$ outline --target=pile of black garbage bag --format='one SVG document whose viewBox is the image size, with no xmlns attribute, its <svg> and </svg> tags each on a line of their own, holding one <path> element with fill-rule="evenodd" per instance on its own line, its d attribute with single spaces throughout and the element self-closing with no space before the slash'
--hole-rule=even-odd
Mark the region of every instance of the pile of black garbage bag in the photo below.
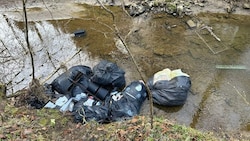
<svg viewBox="0 0 250 141">
<path fill-rule="evenodd" d="M 72 67 L 66 72 L 57 77 L 51 84 L 47 84 L 46 87 L 50 89 L 49 93 L 53 95 L 57 93 L 64 96 L 64 100 L 60 102 L 65 101 L 62 105 L 58 104 L 53 107 L 61 106 L 59 111 L 69 111 L 73 112 L 75 122 L 83 122 L 91 120 L 94 120 L 101 123 L 108 122 L 116 121 L 125 118 L 129 118 L 139 114 L 140 109 L 142 104 L 147 96 L 146 89 L 144 83 L 140 81 L 135 81 L 126 86 L 125 77 L 125 72 L 114 63 L 104 60 L 100 62 L 100 63 L 93 67 L 93 72 L 90 67 L 82 65 L 74 66 Z M 71 103 L 73 105 L 70 109 Z"/>
<path fill-rule="evenodd" d="M 133 117 L 134 116 L 139 114 L 141 106 L 147 97 L 148 96 L 146 87 L 143 81 L 134 81 L 126 86 L 125 73 L 122 69 L 115 64 L 106 60 L 103 60 L 91 69 L 90 67 L 82 65 L 73 66 L 67 71 L 60 75 L 50 84 L 46 84 L 46 93 L 53 97 L 59 98 L 55 103 L 49 102 L 43 107 L 50 108 L 58 108 L 62 112 L 69 111 L 73 113 L 75 122 L 79 122 L 83 123 L 87 121 L 94 120 L 101 123 L 105 123 Z M 191 86 L 191 82 L 188 75 L 174 77 L 170 80 L 164 80 L 159 74 L 156 82 L 156 77 L 150 78 L 147 83 L 153 96 L 153 103 L 165 106 L 179 106 L 184 104 L 187 98 L 188 92 Z"/>
</svg>

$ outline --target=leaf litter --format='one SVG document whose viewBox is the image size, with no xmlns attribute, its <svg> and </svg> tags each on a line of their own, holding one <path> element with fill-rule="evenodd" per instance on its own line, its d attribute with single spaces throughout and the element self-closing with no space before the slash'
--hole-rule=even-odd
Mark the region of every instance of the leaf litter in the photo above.
<svg viewBox="0 0 250 141">
<path fill-rule="evenodd" d="M 1 103 L 0 107 L 4 107 L 1 112 L 0 129 L 0 140 L 62 140 L 98 140 L 96 141 L 111 140 L 128 141 L 133 140 L 137 141 L 148 140 L 163 140 L 167 138 L 170 140 L 185 140 L 187 137 L 191 140 L 217 140 L 213 135 L 199 132 L 187 127 L 180 127 L 171 122 L 166 119 L 155 117 L 153 130 L 150 127 L 150 121 L 149 117 L 145 116 L 136 116 L 129 120 L 120 121 L 107 124 L 100 124 L 94 121 L 91 121 L 84 124 L 76 123 L 72 122 L 72 117 L 68 115 L 52 109 L 40 109 L 42 110 L 32 109 L 27 106 L 15 107 L 11 100 L 3 100 L 8 104 L 2 105 Z"/>
</svg>

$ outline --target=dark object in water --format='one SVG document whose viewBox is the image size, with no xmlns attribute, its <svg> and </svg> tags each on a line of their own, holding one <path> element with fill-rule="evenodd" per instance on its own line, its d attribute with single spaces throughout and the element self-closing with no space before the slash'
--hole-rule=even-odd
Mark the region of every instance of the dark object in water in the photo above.
<svg viewBox="0 0 250 141">
<path fill-rule="evenodd" d="M 82 37 L 86 35 L 86 31 L 84 30 L 78 30 L 74 32 L 75 37 Z"/>
<path fill-rule="evenodd" d="M 148 80 L 147 84 L 149 87 L 152 93 L 153 98 L 153 102 L 159 105 L 166 106 L 179 106 L 184 105 L 185 101 L 186 101 L 189 90 L 191 86 L 191 81 L 189 77 L 183 76 L 177 76 L 170 80 L 161 80 L 157 81 L 154 85 L 153 80 L 154 79 L 153 77 Z"/>
</svg>

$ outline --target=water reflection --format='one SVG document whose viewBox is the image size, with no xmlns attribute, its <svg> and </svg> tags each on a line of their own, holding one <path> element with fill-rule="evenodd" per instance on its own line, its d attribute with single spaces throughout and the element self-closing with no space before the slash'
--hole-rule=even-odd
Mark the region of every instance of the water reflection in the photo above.
<svg viewBox="0 0 250 141">
<path fill-rule="evenodd" d="M 52 24 L 46 21 L 42 21 L 40 22 L 35 22 L 29 26 L 29 40 L 34 53 L 35 75 L 41 82 L 45 82 L 49 83 L 59 74 L 65 71 L 62 66 L 70 67 L 77 64 L 81 64 L 91 66 L 95 64 L 96 60 L 89 57 L 88 53 L 85 53 L 75 46 L 73 36 L 69 33 L 64 33 L 61 29 L 56 27 Z M 11 94 L 28 86 L 29 82 L 31 82 L 31 63 L 29 54 L 27 52 L 25 38 L 23 30 L 18 27 L 13 20 L 9 19 L 1 15 L 0 19 L 0 27 L 2 32 L 0 33 L 1 47 L 1 65 L 0 63 L 1 81 L 7 85 L 7 95 Z M 49 76 L 55 73 L 52 77 Z"/>
<path fill-rule="evenodd" d="M 250 32 L 248 16 L 231 15 L 231 17 L 221 14 L 202 14 L 197 17 L 203 24 L 212 28 L 215 35 L 220 38 L 220 42 L 206 30 L 198 30 L 203 39 L 202 39 L 195 33 L 196 29 L 190 30 L 185 23 L 181 20 L 164 15 L 159 15 L 149 21 L 149 23 L 144 24 L 140 23 L 142 28 L 130 36 L 130 47 L 133 47 L 134 53 L 142 58 L 139 62 L 143 62 L 143 67 L 149 78 L 155 72 L 167 67 L 171 69 L 175 69 L 180 68 L 191 76 L 192 84 L 191 90 L 193 94 L 190 93 L 186 103 L 181 109 L 171 108 L 164 108 L 160 107 L 156 108 L 154 113 L 176 121 L 181 124 L 189 125 L 195 128 L 207 130 L 222 129 L 225 131 L 233 131 L 240 130 L 241 126 L 245 126 L 250 121 L 249 112 L 249 95 L 250 91 L 249 86 L 250 82 L 249 77 L 249 70 L 233 69 L 228 69 L 224 70 L 216 68 L 216 65 L 229 65 L 238 66 L 242 65 L 249 69 L 249 49 Z M 164 26 L 169 25 L 178 25 L 170 29 Z M 135 42 L 133 38 L 140 39 L 141 42 Z M 146 54 L 147 57 L 142 57 Z"/>
<path fill-rule="evenodd" d="M 215 55 L 211 55 L 207 54 L 206 57 L 209 61 L 207 65 L 212 68 L 209 73 L 214 74 L 212 79 L 207 88 L 203 93 L 202 102 L 198 105 L 201 111 L 197 111 L 195 115 L 191 124 L 195 128 L 211 130 L 217 130 L 222 129 L 225 131 L 240 130 L 241 126 L 245 126 L 250 119 L 249 115 L 244 113 L 249 113 L 249 100 L 250 102 L 249 95 L 250 91 L 249 87 L 246 87 L 250 84 L 249 75 L 249 48 L 249 32 L 250 34 L 249 23 L 245 19 L 237 15 L 235 15 L 230 18 L 221 18 L 218 20 L 216 13 L 209 18 L 205 15 L 201 16 L 201 19 L 204 18 L 209 21 L 205 22 L 213 27 L 215 33 L 221 38 L 221 42 L 229 49 L 222 51 Z M 235 67 L 225 69 L 214 69 L 216 65 L 230 65 Z M 212 42 L 206 42 L 216 49 L 221 49 L 221 45 L 217 46 Z M 237 67 L 242 65 L 247 69 L 237 69 Z M 209 80 L 205 75 L 202 79 Z M 199 56 L 198 59 L 204 58 L 204 56 Z M 199 48 L 205 45 L 199 44 Z M 204 36 L 210 36 L 212 35 L 206 34 Z"/>
</svg>

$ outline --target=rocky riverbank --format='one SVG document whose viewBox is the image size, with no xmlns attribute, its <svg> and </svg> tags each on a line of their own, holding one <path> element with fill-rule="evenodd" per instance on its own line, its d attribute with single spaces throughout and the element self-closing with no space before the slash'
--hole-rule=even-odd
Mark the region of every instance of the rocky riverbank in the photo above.
<svg viewBox="0 0 250 141">
<path fill-rule="evenodd" d="M 181 0 L 173 0 L 175 1 L 168 0 L 170 1 L 164 0 L 156 0 L 152 1 L 145 1 L 135 2 L 129 5 L 129 12 L 132 16 L 137 15 L 139 15 L 145 12 L 155 12 L 153 13 L 160 12 L 165 12 L 172 15 L 177 16 L 181 16 L 195 14 L 202 12 L 207 12 L 226 13 L 247 14 L 249 14 L 249 2 L 231 1 L 232 0 L 224 1 L 218 1 L 198 0 L 189 0 L 185 1 Z"/>
<path fill-rule="evenodd" d="M 136 16 L 147 13 L 165 12 L 172 15 L 176 16 L 180 16 L 200 13 L 201 12 L 224 13 L 229 13 L 245 15 L 250 15 L 250 0 L 117 0 L 76 0 L 72 1 L 64 0 L 52 0 L 54 1 L 46 0 L 41 1 L 39 0 L 34 0 L 26 5 L 36 5 L 39 3 L 45 4 L 49 7 L 55 3 L 73 3 L 71 2 L 77 3 L 93 5 L 101 5 L 99 4 L 114 6 L 123 6 L 128 12 L 132 16 Z M 15 0 L 8 1 L 0 1 L 0 8 L 13 9 L 13 5 L 21 5 L 23 2 Z"/>
</svg>

